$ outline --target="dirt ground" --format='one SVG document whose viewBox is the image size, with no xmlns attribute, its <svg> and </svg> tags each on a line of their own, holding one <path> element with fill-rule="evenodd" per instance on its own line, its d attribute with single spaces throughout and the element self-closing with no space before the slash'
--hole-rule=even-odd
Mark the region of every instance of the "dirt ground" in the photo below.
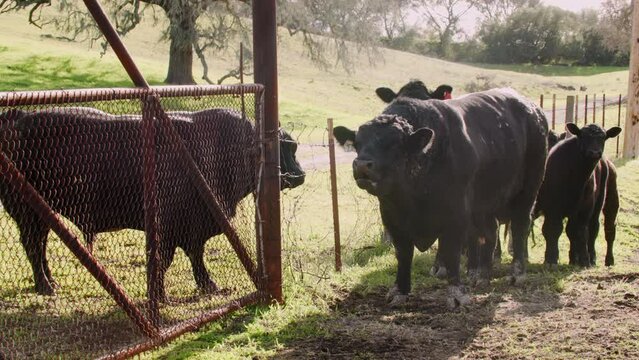
<svg viewBox="0 0 639 360">
<path fill-rule="evenodd" d="M 334 315 L 324 324 L 324 337 L 301 340 L 290 344 L 274 358 L 282 359 L 541 359 L 639 359 L 639 272 L 620 273 L 601 268 L 571 273 L 551 287 L 543 285 L 548 281 L 547 276 L 530 272 L 528 285 L 523 289 L 511 287 L 503 280 L 494 280 L 490 288 L 483 291 L 473 290 L 474 302 L 465 308 L 450 312 L 445 306 L 446 286 L 443 282 L 435 287 L 416 289 L 405 307 L 391 310 L 385 303 L 385 287 L 364 296 L 354 292 L 348 294 L 334 307 Z"/>
</svg>

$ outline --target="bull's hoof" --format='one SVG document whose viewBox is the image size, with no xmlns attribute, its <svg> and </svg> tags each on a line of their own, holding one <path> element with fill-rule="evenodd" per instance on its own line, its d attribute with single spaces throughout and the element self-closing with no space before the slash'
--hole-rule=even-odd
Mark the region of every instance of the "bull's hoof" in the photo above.
<svg viewBox="0 0 639 360">
<path fill-rule="evenodd" d="M 403 306 L 407 303 L 408 299 L 408 295 L 400 294 L 396 295 L 395 295 L 389 303 L 389 307 L 395 308 Z"/>
<path fill-rule="evenodd" d="M 444 279 L 446 278 L 448 274 L 447 270 L 445 266 L 433 266 L 430 271 L 430 273 L 431 275 L 440 279 Z"/>
<path fill-rule="evenodd" d="M 467 270 L 468 280 L 471 286 L 475 286 L 480 277 L 479 270 L 477 269 L 469 269 L 468 272 Z"/>
<path fill-rule="evenodd" d="M 221 289 L 214 290 L 210 290 L 205 292 L 206 295 L 221 296 L 228 296 L 232 294 L 233 294 L 233 290 L 230 288 L 219 288 Z"/>
<path fill-rule="evenodd" d="M 558 271 L 558 264 L 546 263 L 544 263 L 544 268 L 548 271 L 554 272 Z"/>
<path fill-rule="evenodd" d="M 44 281 L 38 281 L 35 285 L 35 290 L 38 295 L 51 296 L 55 295 L 55 291 L 60 288 L 60 286 L 55 280 L 51 279 L 48 279 Z"/>
<path fill-rule="evenodd" d="M 48 282 L 46 283 L 40 284 L 36 284 L 35 289 L 35 290 L 38 295 L 49 296 L 54 296 L 56 293 L 56 286 L 54 286 Z"/>
<path fill-rule="evenodd" d="M 394 285 L 394 286 L 390 288 L 386 295 L 386 300 L 387 302 L 391 302 L 394 298 L 396 296 L 401 294 L 399 290 L 397 285 Z"/>
<path fill-rule="evenodd" d="M 447 305 L 450 310 L 454 310 L 460 307 L 470 304 L 472 300 L 466 288 L 460 285 L 454 286 L 449 286 L 448 291 L 449 295 L 447 299 Z"/>
<path fill-rule="evenodd" d="M 215 294 L 220 291 L 220 289 L 215 282 L 209 279 L 207 280 L 198 282 L 198 287 L 201 293 L 206 294 Z"/>
<path fill-rule="evenodd" d="M 526 280 L 526 275 L 525 273 L 523 274 L 515 275 L 511 275 L 510 278 L 510 284 L 514 286 L 520 286 L 524 284 Z"/>
<path fill-rule="evenodd" d="M 614 257 L 612 256 L 606 256 L 605 261 L 605 266 L 614 266 Z"/>
<path fill-rule="evenodd" d="M 486 288 L 490 286 L 490 279 L 484 277 L 480 277 L 476 280 L 475 285 L 475 287 L 480 288 Z"/>
</svg>

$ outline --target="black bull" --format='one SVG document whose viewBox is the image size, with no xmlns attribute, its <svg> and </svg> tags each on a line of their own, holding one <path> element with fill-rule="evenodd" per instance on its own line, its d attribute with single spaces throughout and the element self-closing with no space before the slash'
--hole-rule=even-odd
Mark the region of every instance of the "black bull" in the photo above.
<svg viewBox="0 0 639 360">
<path fill-rule="evenodd" d="M 0 115 L 3 151 L 54 210 L 67 218 L 85 234 L 90 245 L 95 233 L 124 229 L 144 230 L 143 185 L 143 137 L 141 115 L 113 115 L 89 108 L 56 108 L 32 112 L 14 110 Z M 196 112 L 169 112 L 173 125 L 185 143 L 200 170 L 229 218 L 235 215 L 238 203 L 255 189 L 256 160 L 258 156 L 254 126 L 239 114 L 228 109 L 212 109 Z M 164 276 L 173 259 L 177 247 L 181 247 L 190 260 L 197 286 L 204 291 L 215 291 L 219 288 L 210 277 L 203 261 L 204 246 L 207 240 L 222 232 L 195 188 L 189 180 L 180 158 L 161 131 L 156 131 L 157 167 L 158 221 L 161 235 L 159 268 L 161 294 L 164 298 Z M 40 294 L 53 294 L 57 286 L 51 274 L 46 255 L 46 245 L 49 229 L 18 193 L 10 189 L 4 178 L 0 178 L 0 200 L 19 228 L 20 239 L 32 267 L 36 291 Z M 289 135 L 281 131 L 282 188 L 293 188 L 303 183 L 304 173 L 295 157 L 295 148 Z"/>
<path fill-rule="evenodd" d="M 543 178 L 547 149 L 547 122 L 542 111 L 510 89 L 500 89 L 473 94 L 449 101 L 423 100 L 400 97 L 390 104 L 381 115 L 361 126 L 357 132 L 336 126 L 335 135 L 340 144 L 353 143 L 357 156 L 353 163 L 354 176 L 358 185 L 379 198 L 382 221 L 392 236 L 398 261 L 396 283 L 389 293 L 392 304 L 404 303 L 411 287 L 410 275 L 414 246 L 423 252 L 439 238 L 442 263 L 449 269 L 448 276 L 451 287 L 451 305 L 468 302 L 468 298 L 461 292 L 459 270 L 462 245 L 476 246 L 479 237 L 487 243 L 479 251 L 478 264 L 469 263 L 469 268 L 479 266 L 478 272 L 482 278 L 489 278 L 497 232 L 498 218 L 510 220 L 514 239 L 513 279 L 522 279 L 525 273 L 525 252 L 533 204 Z"/>
</svg>

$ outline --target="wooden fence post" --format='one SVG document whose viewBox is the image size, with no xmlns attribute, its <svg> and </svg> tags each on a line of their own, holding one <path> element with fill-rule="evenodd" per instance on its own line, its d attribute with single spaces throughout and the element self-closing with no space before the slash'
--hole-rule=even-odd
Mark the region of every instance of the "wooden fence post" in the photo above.
<svg viewBox="0 0 639 360">
<path fill-rule="evenodd" d="M 554 130 L 555 129 L 556 119 L 556 94 L 553 94 L 552 101 L 552 124 L 551 128 Z"/>
<path fill-rule="evenodd" d="M 584 110 L 584 125 L 587 125 L 588 115 L 588 96 L 586 93 L 585 97 Z"/>
<path fill-rule="evenodd" d="M 628 158 L 635 158 L 639 153 L 639 1 L 633 1 L 631 6 L 633 7 L 632 18 L 632 33 L 630 41 L 631 45 L 630 54 L 630 60 L 628 84 L 627 107 L 627 111 L 624 132 L 623 157 Z"/>
<path fill-rule="evenodd" d="M 567 96 L 566 101 L 566 103 L 565 124 L 570 123 L 574 123 L 575 121 L 574 113 L 575 105 L 575 96 Z"/>
<path fill-rule="evenodd" d="M 327 119 L 328 133 L 329 152 L 331 185 L 332 201 L 333 217 L 335 250 L 335 271 L 340 272 L 342 268 L 341 255 L 341 246 L 340 231 L 337 188 L 336 171 L 335 148 L 333 133 L 333 118 Z"/>
</svg>

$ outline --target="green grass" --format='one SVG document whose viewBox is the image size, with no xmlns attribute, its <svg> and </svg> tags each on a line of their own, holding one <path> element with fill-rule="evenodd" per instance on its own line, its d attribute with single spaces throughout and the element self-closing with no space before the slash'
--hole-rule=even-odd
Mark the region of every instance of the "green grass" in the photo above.
<svg viewBox="0 0 639 360">
<path fill-rule="evenodd" d="M 589 76 L 609 73 L 613 72 L 626 71 L 628 67 L 612 66 L 582 66 L 560 65 L 547 65 L 525 64 L 495 64 L 473 63 L 469 63 L 469 65 L 485 69 L 510 71 L 514 72 L 535 74 L 550 77 L 556 77 L 560 76 L 564 77 L 585 76 Z"/>
<path fill-rule="evenodd" d="M 416 255 L 413 273 L 414 297 L 406 309 L 387 310 L 382 296 L 395 277 L 396 264 L 392 248 L 379 243 L 380 224 L 376 201 L 354 185 L 348 164 L 340 165 L 338 174 L 344 266 L 342 274 L 333 271 L 333 246 L 328 172 L 321 170 L 310 171 L 304 186 L 283 193 L 283 262 L 285 305 L 251 306 L 142 356 L 146 358 L 185 359 L 235 359 L 277 357 L 302 358 L 328 357 L 321 347 L 342 352 L 344 358 L 419 357 L 416 348 L 427 352 L 423 357 L 512 358 L 573 358 L 598 354 L 609 357 L 638 354 L 635 338 L 621 336 L 638 331 L 632 316 L 620 317 L 608 307 L 636 290 L 636 282 L 619 280 L 636 275 L 639 215 L 635 210 L 639 196 L 639 162 L 620 163 L 619 178 L 622 200 L 616 248 L 618 266 L 580 271 L 567 265 L 567 240 L 562 237 L 560 267 L 558 272 L 546 272 L 541 265 L 543 253 L 539 220 L 536 225 L 537 245 L 532 248 L 529 280 L 521 289 L 510 286 L 506 280 L 508 257 L 496 269 L 496 278 L 487 291 L 475 291 L 477 303 L 468 310 L 452 313 L 442 308 L 445 283 L 428 275 L 434 251 Z M 586 86 L 589 92 L 616 94 L 627 92 L 627 69 L 557 69 L 519 67 L 495 69 L 452 63 L 394 51 L 382 50 L 383 60 L 373 67 L 361 56 L 355 74 L 319 70 L 304 56 L 299 38 L 282 37 L 279 50 L 280 117 L 283 124 L 307 144 L 325 141 L 326 117 L 334 118 L 336 125 L 355 126 L 377 114 L 385 105 L 373 94 L 377 86 L 399 87 L 410 78 L 421 78 L 431 87 L 444 82 L 454 86 L 456 95 L 464 93 L 466 84 L 480 76 L 499 86 L 510 86 L 536 100 L 540 93 L 566 95 L 557 85 Z M 40 297 L 30 292 L 31 273 L 12 226 L 6 216 L 0 220 L 0 323 L 16 325 L 11 336 L 38 349 L 61 346 L 67 357 L 81 357 L 74 339 L 61 330 L 46 340 L 37 329 L 60 329 L 87 335 L 78 341 L 97 345 L 88 352 L 99 354 L 106 339 L 122 347 L 140 338 L 126 318 L 80 266 L 54 236 L 51 240 L 50 250 L 63 291 L 55 298 Z M 130 86 L 130 82 L 111 52 L 100 58 L 96 50 L 39 36 L 38 29 L 28 26 L 23 15 L 2 14 L 0 24 L 0 90 L 18 90 Z M 124 231 L 99 239 L 96 252 L 138 302 L 144 296 L 143 239 L 141 233 Z M 151 24 L 145 23 L 124 40 L 143 72 L 155 84 L 164 78 L 168 45 L 158 42 Z M 551 336 L 571 331 L 564 318 L 584 318 L 576 327 L 598 325 L 603 314 L 614 321 L 609 339 L 610 350 L 595 340 L 579 341 Z M 209 241 L 210 267 L 229 270 L 216 274 L 222 283 L 233 287 L 243 275 L 223 239 Z M 169 272 L 169 291 L 176 296 L 196 295 L 188 261 L 180 252 Z M 167 306 L 162 313 L 172 321 L 220 304 L 221 299 L 209 298 L 206 302 Z M 230 67 L 235 60 L 211 55 L 212 79 Z M 600 292 L 601 306 L 588 296 L 597 281 L 605 290 Z M 408 350 L 398 347 L 380 348 L 399 341 L 410 346 Z M 198 105 L 190 101 L 172 103 L 175 108 Z M 450 333 L 450 338 L 437 337 L 437 329 Z M 617 118 L 612 108 L 607 110 L 607 119 Z M 604 252 L 603 241 L 597 241 L 600 257 Z M 315 148 L 315 157 L 327 149 Z M 609 141 L 606 152 L 614 148 Z"/>
</svg>

